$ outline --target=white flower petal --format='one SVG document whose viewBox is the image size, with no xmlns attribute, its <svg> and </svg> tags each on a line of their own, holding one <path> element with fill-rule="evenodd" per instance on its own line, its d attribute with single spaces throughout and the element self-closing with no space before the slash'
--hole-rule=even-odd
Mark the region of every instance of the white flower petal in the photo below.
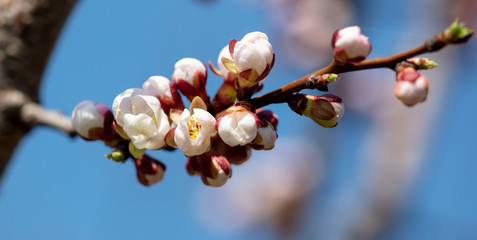
<svg viewBox="0 0 477 240">
<path fill-rule="evenodd" d="M 164 96 L 170 98 L 172 98 L 171 88 L 170 87 L 171 81 L 165 77 L 161 76 L 151 76 L 147 81 L 143 83 L 143 88 L 147 93 L 152 95 L 155 96 Z"/>
<path fill-rule="evenodd" d="M 215 127 L 215 118 L 208 112 L 202 109 L 194 109 L 194 113 L 191 117 L 189 110 L 185 109 L 181 116 L 181 119 L 174 133 L 174 140 L 180 150 L 187 156 L 195 156 L 204 153 L 210 149 L 211 140 L 209 139 L 216 134 Z M 191 121 L 196 123 L 198 126 L 198 133 L 193 139 L 190 134 L 189 125 Z"/>
<path fill-rule="evenodd" d="M 149 95 L 142 89 L 129 89 L 117 96 L 113 103 L 114 114 L 117 122 L 123 128 L 125 132 L 131 139 L 133 143 L 137 148 L 142 149 L 146 148 L 151 149 L 159 149 L 165 145 L 164 137 L 170 129 L 170 125 L 167 117 L 161 108 L 160 102 L 156 97 Z"/>
<path fill-rule="evenodd" d="M 72 124 L 75 129 L 82 137 L 89 138 L 89 133 L 90 129 L 97 128 L 104 128 L 104 117 L 97 110 L 94 102 L 90 101 L 83 101 L 75 107 L 73 111 L 72 118 Z"/>
<path fill-rule="evenodd" d="M 273 59 L 273 50 L 271 45 L 268 40 L 266 34 L 259 32 L 253 32 L 244 36 L 241 41 L 238 41 L 235 45 L 233 56 L 233 60 L 235 64 L 239 71 L 244 71 L 250 69 L 255 69 L 260 76 L 263 73 L 268 65 L 270 65 Z"/>
<path fill-rule="evenodd" d="M 276 132 L 272 125 L 269 123 L 267 127 L 258 128 L 258 134 L 261 138 L 261 142 L 259 144 L 264 146 L 264 149 L 267 150 L 273 148 L 275 144 L 277 137 L 278 137 Z"/>
<path fill-rule="evenodd" d="M 230 56 L 229 45 L 226 45 L 221 51 L 219 54 L 217 61 L 217 62 L 219 69 L 224 77 L 227 77 L 228 73 L 230 73 L 230 72 L 225 66 L 222 62 L 222 57 L 224 57 L 228 59 L 232 59 L 232 58 L 231 54 Z"/>
<path fill-rule="evenodd" d="M 331 106 L 332 105 L 334 109 L 336 114 L 334 118 L 333 119 L 334 121 L 338 121 L 343 117 L 344 113 L 344 105 L 341 103 L 335 102 L 331 102 Z"/>
<path fill-rule="evenodd" d="M 236 111 L 223 116 L 219 123 L 218 129 L 218 133 L 221 138 L 224 142 L 230 146 L 245 145 L 253 141 L 257 135 L 257 131 L 256 120 L 250 113 L 243 111 Z"/>
<path fill-rule="evenodd" d="M 206 75 L 207 70 L 204 64 L 200 61 L 194 58 L 184 58 L 180 60 L 175 64 L 174 79 L 175 82 L 177 79 L 181 79 L 193 86 L 194 76 L 194 72 L 195 70 L 199 70 L 203 75 Z"/>
</svg>

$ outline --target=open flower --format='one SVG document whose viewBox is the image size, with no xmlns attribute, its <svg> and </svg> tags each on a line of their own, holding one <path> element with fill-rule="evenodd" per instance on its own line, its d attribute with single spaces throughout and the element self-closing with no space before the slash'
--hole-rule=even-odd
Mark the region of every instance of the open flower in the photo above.
<svg viewBox="0 0 477 240">
<path fill-rule="evenodd" d="M 143 89 L 149 94 L 155 96 L 160 100 L 161 106 L 166 114 L 170 114 L 169 113 L 170 108 L 182 110 L 184 107 L 181 97 L 176 88 L 176 84 L 168 79 L 162 76 L 150 76 L 147 81 L 143 83 Z"/>
<path fill-rule="evenodd" d="M 138 149 L 158 149 L 165 146 L 165 137 L 170 128 L 170 125 L 167 116 L 161 108 L 160 102 L 156 97 L 149 95 L 142 89 L 136 89 L 129 89 L 118 95 L 113 102 L 113 113 L 117 123 L 131 140 Z"/>
<path fill-rule="evenodd" d="M 195 96 L 199 96 L 203 99 L 208 99 L 205 89 L 206 82 L 207 78 L 207 70 L 205 64 L 198 60 L 194 58 L 184 58 L 175 63 L 175 70 L 172 77 L 178 88 L 189 100 L 192 100 Z"/>
<path fill-rule="evenodd" d="M 257 135 L 258 128 L 260 121 L 256 115 L 245 107 L 238 105 L 228 108 L 226 111 L 217 121 L 217 127 L 218 133 L 221 139 L 228 145 L 232 147 L 239 145 L 243 146 L 253 141 Z"/>
<path fill-rule="evenodd" d="M 206 152 L 210 149 L 211 144 L 211 140 L 210 138 L 216 134 L 215 125 L 216 121 L 214 117 L 208 112 L 202 109 L 198 108 L 192 109 L 193 113 L 192 116 L 188 109 L 184 109 L 181 116 L 180 121 L 174 133 L 174 139 L 175 143 L 180 150 L 187 156 L 194 156 L 202 154 Z"/>
<path fill-rule="evenodd" d="M 429 83 L 426 77 L 411 67 L 406 67 L 397 74 L 397 81 L 394 89 L 394 93 L 397 98 L 401 100 L 404 104 L 408 106 L 412 106 L 418 103 L 426 100 L 428 92 L 429 87 Z"/>
<path fill-rule="evenodd" d="M 77 133 L 83 138 L 87 140 L 97 140 L 105 138 L 112 129 L 113 116 L 110 109 L 106 105 L 99 103 L 95 103 L 91 101 L 83 101 L 76 106 L 73 111 L 72 116 L 72 124 Z"/>
<path fill-rule="evenodd" d="M 370 53 L 372 47 L 368 39 L 365 35 L 361 34 L 361 29 L 357 26 L 351 26 L 336 31 L 332 38 L 332 45 L 336 62 L 344 64 L 349 63 L 354 63 L 359 62 L 365 59 Z"/>
</svg>

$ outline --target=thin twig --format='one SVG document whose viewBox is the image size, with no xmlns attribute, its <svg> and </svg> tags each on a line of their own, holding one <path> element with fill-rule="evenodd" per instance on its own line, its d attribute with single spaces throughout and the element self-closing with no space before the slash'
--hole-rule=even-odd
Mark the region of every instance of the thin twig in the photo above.
<svg viewBox="0 0 477 240">
<path fill-rule="evenodd" d="M 323 68 L 285 85 L 279 88 L 250 100 L 253 105 L 258 108 L 271 104 L 286 102 L 289 96 L 294 93 L 312 87 L 311 83 L 312 79 L 323 74 L 332 73 L 336 74 L 354 71 L 367 70 L 367 69 L 386 68 L 393 69 L 397 64 L 407 59 L 424 53 L 437 51 L 448 45 L 442 41 L 443 33 L 441 33 L 428 40 L 422 45 L 398 54 L 386 57 L 366 60 L 356 64 L 342 65 L 337 64 L 333 61 L 327 66 Z"/>
<path fill-rule="evenodd" d="M 40 105 L 33 102 L 29 102 L 24 105 L 21 109 L 21 117 L 24 122 L 33 127 L 34 126 L 41 125 L 53 128 L 63 132 L 73 137 L 76 135 L 76 131 L 74 129 L 72 125 L 71 119 L 63 114 L 57 111 L 48 110 L 44 108 Z"/>
</svg>

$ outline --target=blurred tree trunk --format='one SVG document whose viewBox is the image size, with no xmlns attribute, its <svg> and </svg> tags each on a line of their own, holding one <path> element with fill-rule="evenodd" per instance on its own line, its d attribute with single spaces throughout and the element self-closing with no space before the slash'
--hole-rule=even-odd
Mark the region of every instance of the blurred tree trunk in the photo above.
<svg viewBox="0 0 477 240">
<path fill-rule="evenodd" d="M 32 127 L 39 124 L 37 119 L 26 112 L 31 111 L 39 111 L 45 113 L 37 103 L 39 102 L 38 95 L 41 79 L 49 57 L 62 27 L 67 17 L 75 4 L 77 0 L 0 0 L 0 178 L 1 178 L 10 159 L 20 141 L 29 131 Z"/>
</svg>

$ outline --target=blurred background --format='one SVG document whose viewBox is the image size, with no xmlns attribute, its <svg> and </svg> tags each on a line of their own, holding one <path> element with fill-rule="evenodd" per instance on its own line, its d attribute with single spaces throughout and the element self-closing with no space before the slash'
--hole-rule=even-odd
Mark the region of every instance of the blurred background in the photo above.
<svg viewBox="0 0 477 240">
<path fill-rule="evenodd" d="M 325 129 L 289 110 L 286 104 L 267 106 L 279 115 L 278 142 L 272 151 L 254 152 L 251 160 L 243 165 L 233 167 L 233 176 L 225 186 L 217 189 L 204 186 L 198 177 L 189 177 L 184 167 L 186 159 L 180 152 L 149 152 L 168 166 L 163 182 L 151 187 L 143 187 L 136 179 L 132 162 L 116 163 L 102 157 L 110 150 L 101 143 L 72 139 L 51 129 L 37 128 L 22 141 L 0 184 L 0 239 L 321 239 L 477 239 L 477 149 L 476 144 L 477 92 L 477 46 L 475 38 L 463 46 L 451 46 L 428 56 L 440 64 L 439 68 L 425 72 L 431 83 L 428 101 L 410 109 L 393 96 L 394 72 L 387 70 L 373 70 L 343 74 L 340 81 L 330 86 L 330 92 L 342 97 L 347 110 L 337 128 Z M 265 83 L 263 92 L 270 91 L 326 65 L 332 57 L 330 39 L 335 29 L 358 24 L 374 46 L 370 58 L 388 56 L 411 48 L 444 29 L 457 17 L 473 29 L 477 29 L 477 0 L 416 0 L 390 1 L 368 0 L 263 0 L 194 0 L 161 1 L 83 0 L 77 4 L 58 41 L 42 83 L 41 99 L 46 108 L 57 109 L 69 115 L 76 104 L 83 100 L 91 100 L 111 105 L 115 96 L 127 88 L 138 87 L 151 75 L 171 76 L 175 62 L 184 57 L 193 57 L 205 62 L 210 60 L 215 64 L 219 52 L 232 38 L 241 39 L 246 33 L 259 30 L 267 33 L 276 53 L 276 63 Z M 222 80 L 209 72 L 207 91 L 213 96 Z"/>
</svg>

